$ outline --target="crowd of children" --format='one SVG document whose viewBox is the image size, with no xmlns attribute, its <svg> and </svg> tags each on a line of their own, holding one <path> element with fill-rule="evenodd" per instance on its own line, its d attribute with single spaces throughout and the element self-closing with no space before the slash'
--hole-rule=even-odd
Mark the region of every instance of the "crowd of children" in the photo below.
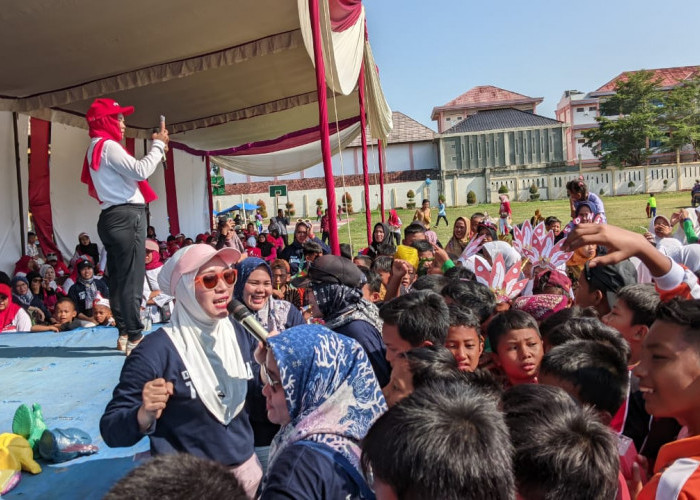
<svg viewBox="0 0 700 500">
<path fill-rule="evenodd" d="M 355 256 L 345 247 L 342 256 L 332 256 L 309 220 L 296 220 L 292 242 L 285 243 L 276 217 L 265 232 L 252 223 L 246 229 L 222 219 L 216 233 L 200 235 L 192 243 L 234 248 L 255 259 L 255 268 L 266 279 L 253 282 L 260 299 L 276 306 L 255 307 L 245 303 L 262 324 L 271 325 L 281 302 L 301 311 L 306 323 L 321 323 L 363 350 L 389 410 L 376 411 L 349 440 L 356 453 L 340 459 L 323 474 L 339 474 L 335 480 L 319 477 L 301 463 L 289 464 L 284 474 L 263 479 L 260 498 L 280 498 L 281 489 L 306 493 L 287 498 L 339 498 L 354 492 L 363 498 L 526 499 L 695 499 L 700 491 L 700 284 L 700 246 L 696 246 L 698 218 L 692 210 L 681 210 L 669 217 L 654 214 L 647 234 L 638 234 L 607 224 L 603 202 L 579 179 L 567 183 L 571 204 L 571 222 L 538 213 L 531 221 L 513 221 L 508 197 L 502 197 L 497 222 L 480 212 L 455 219 L 451 239 L 443 246 L 434 231 L 427 199 L 405 228 L 394 211 L 387 224 L 375 224 L 370 245 Z M 88 249 L 89 240 L 80 242 L 83 253 L 72 263 L 74 285 L 52 303 L 50 330 L 68 330 L 85 321 L 108 324 L 108 290 L 101 290 Z M 55 264 L 36 274 L 18 272 L 12 283 L 0 284 L 0 322 L 15 314 L 13 329 L 20 330 L 46 313 L 48 293 L 29 286 L 60 276 Z M 263 388 L 269 422 L 281 424 L 278 436 L 290 436 L 289 419 L 281 418 L 273 397 L 277 390 L 292 391 L 282 371 L 266 373 L 259 365 L 251 371 L 263 380 L 248 387 Z M 182 234 L 160 243 L 152 232 L 147 267 L 152 274 L 178 249 L 191 243 Z M 162 309 L 159 290 L 150 289 L 146 305 Z M 256 449 L 264 463 L 278 458 L 274 448 Z M 329 356 L 322 367 L 334 374 L 344 370 Z M 169 444 L 175 451 L 192 453 L 173 437 Z M 339 427 L 350 428 L 359 424 L 339 416 Z M 254 432 L 264 417 L 263 409 L 251 421 Z M 117 492 L 130 490 L 119 484 L 110 498 L 125 498 Z M 240 289 L 250 281 L 252 269 L 244 274 Z M 287 392 L 287 405 L 300 396 Z M 357 383 L 342 390 L 360 391 Z M 438 218 L 447 220 L 443 205 Z M 124 479 L 127 486 L 138 473 Z"/>
</svg>

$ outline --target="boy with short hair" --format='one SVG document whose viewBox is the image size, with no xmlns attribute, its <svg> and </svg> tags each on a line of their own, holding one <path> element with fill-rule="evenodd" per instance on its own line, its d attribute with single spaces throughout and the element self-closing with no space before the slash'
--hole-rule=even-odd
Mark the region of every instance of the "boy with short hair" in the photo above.
<svg viewBox="0 0 700 500">
<path fill-rule="evenodd" d="M 392 256 L 381 255 L 375 259 L 371 266 L 371 270 L 376 272 L 380 275 L 382 282 L 385 287 L 387 286 L 391 275 L 393 260 Z"/>
<path fill-rule="evenodd" d="M 628 363 L 631 367 L 638 363 L 643 340 L 655 319 L 656 309 L 660 301 L 658 293 L 652 284 L 635 284 L 623 287 L 619 291 L 610 312 L 601 318 L 603 323 L 619 331 L 630 347 L 631 352 Z"/>
<path fill-rule="evenodd" d="M 378 273 L 365 268 L 360 268 L 366 278 L 366 283 L 362 286 L 363 297 L 379 307 L 383 302 L 386 290 Z"/>
<path fill-rule="evenodd" d="M 669 302 L 660 304 L 657 310 L 657 318 L 643 342 L 640 362 L 633 371 L 640 380 L 640 388 L 644 394 L 646 410 L 655 417 L 670 417 L 687 427 L 689 437 L 666 444 L 660 449 L 654 468 L 654 475 L 637 496 L 637 500 L 650 500 L 658 498 L 694 499 L 700 489 L 700 300 L 688 300 L 674 299 Z"/>
<path fill-rule="evenodd" d="M 561 388 L 543 385 L 529 384 L 510 388 L 503 396 L 503 409 L 515 450 L 514 469 L 519 498 L 523 500 L 581 500 L 614 498 L 618 487 L 618 476 L 619 462 L 617 444 L 613 433 L 597 420 L 590 408 L 581 408 Z"/>
<path fill-rule="evenodd" d="M 70 297 L 65 296 L 58 298 L 55 309 L 54 318 L 57 322 L 56 326 L 58 327 L 59 331 L 69 331 L 82 327 L 82 322 L 77 318 L 78 312 L 75 304 Z"/>
<path fill-rule="evenodd" d="M 637 283 L 637 276 L 636 269 L 630 260 L 624 260 L 618 263 L 602 266 L 592 266 L 586 263 L 578 281 L 578 287 L 575 292 L 575 304 L 582 307 L 595 307 L 600 317 L 609 313 L 614 303 L 617 292 L 624 286 Z"/>
<path fill-rule="evenodd" d="M 472 372 L 478 368 L 479 360 L 484 348 L 484 340 L 481 334 L 480 324 L 480 320 L 474 313 L 469 310 L 455 304 L 448 306 L 449 312 L 449 326 L 445 343 L 445 347 L 452 353 L 456 360 L 461 371 Z"/>
<path fill-rule="evenodd" d="M 441 296 L 431 291 L 415 291 L 408 294 L 397 297 L 385 303 L 379 311 L 380 317 L 383 321 L 382 336 L 386 349 L 386 358 L 390 365 L 399 354 L 415 347 L 430 345 L 444 345 L 445 340 L 449 326 L 447 306 Z"/>
<path fill-rule="evenodd" d="M 537 378 L 543 356 L 543 345 L 536 320 L 529 314 L 519 310 L 511 309 L 495 316 L 488 326 L 488 335 L 495 365 L 500 368 L 508 379 L 508 384 L 512 386 L 528 383 L 537 383 Z"/>
<path fill-rule="evenodd" d="M 361 463 L 366 476 L 371 469 L 377 499 L 432 499 L 449 500 L 468 499 L 491 500 L 511 500 L 516 497 L 512 468 L 512 448 L 504 418 L 493 398 L 479 390 L 459 382 L 435 383 L 419 389 L 382 415 L 369 430 L 363 441 Z"/>
</svg>

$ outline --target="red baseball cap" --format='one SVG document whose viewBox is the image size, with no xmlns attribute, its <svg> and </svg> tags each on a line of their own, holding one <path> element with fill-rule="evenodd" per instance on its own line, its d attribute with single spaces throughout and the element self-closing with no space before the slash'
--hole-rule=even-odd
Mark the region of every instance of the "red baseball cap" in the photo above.
<svg viewBox="0 0 700 500">
<path fill-rule="evenodd" d="M 99 98 L 93 102 L 86 114 L 86 121 L 91 122 L 100 119 L 106 116 L 117 115 L 117 114 L 130 115 L 135 111 L 133 106 L 122 107 L 117 102 L 112 99 L 104 98 Z"/>
</svg>

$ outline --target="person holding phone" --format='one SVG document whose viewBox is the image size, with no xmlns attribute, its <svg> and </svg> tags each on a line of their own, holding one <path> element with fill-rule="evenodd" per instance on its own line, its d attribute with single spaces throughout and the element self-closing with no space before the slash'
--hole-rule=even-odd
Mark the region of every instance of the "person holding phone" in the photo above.
<svg viewBox="0 0 700 500">
<path fill-rule="evenodd" d="M 113 99 L 99 98 L 93 102 L 86 114 L 91 142 L 86 154 L 80 180 L 88 186 L 89 195 L 99 200 L 101 211 L 97 227 L 99 236 L 107 252 L 107 270 L 112 310 L 119 332 L 117 348 L 129 355 L 143 337 L 143 325 L 140 318 L 140 304 L 145 272 L 146 204 L 158 198 L 146 180 L 155 171 L 167 149 L 169 139 L 164 117 L 161 117 L 160 130 L 152 135 L 153 140 L 149 154 L 137 161 L 121 144 L 126 128 L 124 117 L 134 112 L 134 106 L 122 107 Z"/>
</svg>

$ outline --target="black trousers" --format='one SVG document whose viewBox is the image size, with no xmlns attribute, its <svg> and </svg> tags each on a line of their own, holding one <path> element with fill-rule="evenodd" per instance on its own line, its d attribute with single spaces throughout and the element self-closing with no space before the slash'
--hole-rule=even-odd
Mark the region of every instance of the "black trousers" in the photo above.
<svg viewBox="0 0 700 500">
<path fill-rule="evenodd" d="M 107 272 L 109 277 L 110 299 L 111 308 L 120 335 L 128 335 L 130 341 L 139 340 L 142 336 L 143 325 L 140 319 L 140 307 L 145 274 L 145 258 L 146 212 L 145 205 L 133 204 L 115 205 L 102 211 L 98 221 L 98 233 L 107 253 Z"/>
<path fill-rule="evenodd" d="M 449 226 L 449 223 L 446 216 L 444 215 L 438 215 L 437 221 L 435 227 L 438 227 L 441 219 L 444 219 L 446 225 Z"/>
</svg>

